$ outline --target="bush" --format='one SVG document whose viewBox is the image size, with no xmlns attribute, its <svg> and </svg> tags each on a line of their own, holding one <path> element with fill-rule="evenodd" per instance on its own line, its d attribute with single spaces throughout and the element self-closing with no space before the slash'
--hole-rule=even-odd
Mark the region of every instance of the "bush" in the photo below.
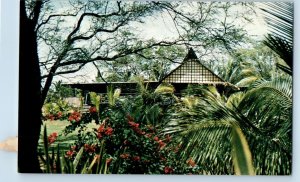
<svg viewBox="0 0 300 182">
<path fill-rule="evenodd" d="M 97 129 L 90 129 L 86 127 L 86 123 L 82 121 L 74 119 L 72 122 L 73 129 L 78 128 L 78 140 L 64 155 L 68 158 L 65 160 L 75 160 L 75 154 L 77 154 L 82 147 L 84 150 L 81 160 L 78 165 L 82 167 L 86 165 L 86 160 L 92 161 L 100 153 L 103 146 L 104 146 L 102 153 L 109 162 L 107 169 L 108 173 L 129 174 L 182 174 L 193 173 L 200 169 L 192 160 L 184 164 L 182 164 L 176 160 L 177 154 L 180 147 L 173 143 L 170 135 L 160 135 L 158 131 L 151 125 L 142 124 L 135 121 L 133 117 L 129 115 L 121 117 L 120 113 L 116 112 L 117 114 L 103 120 Z M 77 113 L 73 113 L 71 117 L 75 116 L 80 117 Z"/>
</svg>

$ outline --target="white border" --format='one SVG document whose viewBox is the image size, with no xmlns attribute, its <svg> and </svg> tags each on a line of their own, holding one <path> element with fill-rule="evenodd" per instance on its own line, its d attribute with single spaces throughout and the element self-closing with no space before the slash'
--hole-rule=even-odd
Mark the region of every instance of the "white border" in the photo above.
<svg viewBox="0 0 300 182">
<path fill-rule="evenodd" d="M 17 154 L 15 153 L 0 151 L 0 181 L 25 182 L 23 181 L 33 182 L 37 182 L 41 181 L 45 182 L 62 181 L 82 182 L 82 180 L 97 181 L 128 181 L 132 182 L 163 181 L 208 181 L 226 181 L 234 182 L 238 181 L 249 182 L 254 180 L 257 182 L 263 182 L 270 181 L 275 182 L 290 181 L 294 182 L 299 181 L 300 177 L 299 173 L 300 155 L 299 157 L 300 149 L 298 139 L 300 138 L 299 129 L 300 126 L 299 121 L 300 102 L 299 104 L 300 97 L 299 93 L 300 89 L 300 83 L 297 78 L 300 78 L 299 52 L 300 48 L 299 31 L 300 33 L 300 23 L 299 19 L 300 15 L 300 3 L 295 1 L 295 19 L 294 30 L 295 34 L 294 53 L 294 96 L 293 100 L 294 102 L 293 135 L 294 139 L 293 162 L 293 172 L 292 176 L 257 176 L 253 177 L 237 176 L 188 176 L 178 175 L 174 176 L 132 175 L 110 175 L 106 176 L 92 175 L 60 175 L 38 174 L 21 174 L 17 173 Z M 18 56 L 19 27 L 18 23 L 19 15 L 19 0 L 0 0 L 0 29 L 1 27 L 0 34 L 0 141 L 1 141 L 10 136 L 14 136 L 17 134 L 18 126 Z M 266 0 L 256 0 L 261 2 Z M 280 0 L 283 1 L 291 1 L 289 0 Z"/>
</svg>

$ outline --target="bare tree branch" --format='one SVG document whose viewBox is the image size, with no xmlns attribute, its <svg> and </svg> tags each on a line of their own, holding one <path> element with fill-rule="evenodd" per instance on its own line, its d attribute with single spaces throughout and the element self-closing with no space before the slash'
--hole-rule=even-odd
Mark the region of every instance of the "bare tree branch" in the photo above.
<svg viewBox="0 0 300 182">
<path fill-rule="evenodd" d="M 96 69 L 97 69 L 98 75 L 106 84 L 107 82 L 103 77 L 100 70 L 96 64 L 94 63 L 96 62 L 92 62 Z"/>
<path fill-rule="evenodd" d="M 72 36 L 77 33 L 81 26 L 82 22 L 85 17 L 90 16 L 98 18 L 107 18 L 107 17 L 120 15 L 119 13 L 121 12 L 121 8 L 120 3 L 122 3 L 118 1 L 117 4 L 118 6 L 118 10 L 115 12 L 109 14 L 105 14 L 101 15 L 94 13 L 83 13 L 80 17 L 77 24 L 76 28 L 68 35 L 67 40 L 68 42 L 72 42 L 75 40 L 72 40 Z"/>
<path fill-rule="evenodd" d="M 65 74 L 74 73 L 82 69 L 87 63 L 85 63 L 81 64 L 78 68 L 71 70 L 56 72 L 54 75 L 54 76 L 59 75 Z"/>
<path fill-rule="evenodd" d="M 37 26 L 36 30 L 37 32 L 40 28 L 42 26 L 48 23 L 52 18 L 59 17 L 64 17 L 73 16 L 77 16 L 78 11 L 76 14 L 57 14 L 49 15 L 47 19 L 43 21 L 39 24 Z"/>
</svg>

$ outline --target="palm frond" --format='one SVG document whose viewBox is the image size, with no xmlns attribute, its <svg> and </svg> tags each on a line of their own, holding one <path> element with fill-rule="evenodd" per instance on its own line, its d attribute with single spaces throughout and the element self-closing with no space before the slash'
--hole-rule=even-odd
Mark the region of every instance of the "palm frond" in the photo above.
<svg viewBox="0 0 300 182">
<path fill-rule="evenodd" d="M 232 146 L 232 155 L 233 163 L 235 171 L 235 174 L 240 175 L 255 175 L 254 168 L 253 168 L 251 151 L 250 151 L 248 143 L 243 133 L 240 128 L 235 125 L 233 125 L 232 130 L 232 140 L 231 138 Z"/>
<path fill-rule="evenodd" d="M 160 85 L 155 89 L 154 93 L 169 93 L 173 94 L 175 90 L 174 86 L 173 86 L 169 84 L 168 85 L 164 84 L 166 85 Z"/>
<path fill-rule="evenodd" d="M 256 174 L 290 174 L 291 170 L 291 100 L 287 99 L 291 97 L 291 78 L 285 77 L 273 81 L 257 83 L 254 88 L 248 92 L 244 93 L 241 92 L 233 95 L 227 99 L 221 96 L 217 98 L 212 89 L 202 88 L 201 95 L 197 104 L 192 107 L 182 107 L 181 103 L 176 106 L 176 111 L 171 114 L 170 121 L 166 128 L 165 132 L 170 133 L 176 133 L 176 141 L 182 144 L 181 153 L 178 159 L 183 161 L 191 157 L 200 165 L 204 166 L 203 171 L 210 174 L 234 174 L 233 163 L 231 153 L 231 144 L 230 139 L 232 126 L 236 125 L 240 127 L 245 135 L 251 151 L 253 155 L 253 164 Z M 281 103 L 281 107 L 278 107 Z"/>
<path fill-rule="evenodd" d="M 294 17 L 293 3 L 287 2 L 276 2 L 274 3 L 265 3 L 265 7 L 260 8 L 264 13 L 264 15 L 270 28 L 272 32 L 275 36 L 280 37 L 285 40 L 291 45 L 293 41 L 293 15 Z"/>
<path fill-rule="evenodd" d="M 290 68 L 291 69 L 292 69 L 293 63 L 293 46 L 290 44 L 285 40 L 279 37 L 269 34 L 265 39 L 263 42 L 266 45 L 280 56 L 280 58 L 282 58 Z"/>
<path fill-rule="evenodd" d="M 243 87 L 248 86 L 255 82 L 255 81 L 259 79 L 259 77 L 255 76 L 248 76 L 250 77 L 246 77 L 241 80 L 237 83 L 235 85 L 239 87 Z"/>
<path fill-rule="evenodd" d="M 278 63 L 277 62 L 276 66 L 283 71 L 290 75 L 292 75 L 292 71 L 291 68 L 285 65 Z"/>
<path fill-rule="evenodd" d="M 265 3 L 266 7 L 260 8 L 264 13 L 265 18 L 267 23 L 271 30 L 271 33 L 267 35 L 264 41 L 264 44 L 271 48 L 275 52 L 286 62 L 290 69 L 287 69 L 287 67 L 278 67 L 287 73 L 291 73 L 293 68 L 293 22 L 294 10 L 293 3 L 287 2 L 276 2 L 274 3 Z"/>
<path fill-rule="evenodd" d="M 266 81 L 257 83 L 254 88 L 247 92 L 245 96 L 238 106 L 238 110 L 241 112 L 259 128 L 263 131 L 263 134 L 255 134 L 251 132 L 247 133 L 249 144 L 251 146 L 252 153 L 255 154 L 254 158 L 254 162 L 256 166 L 256 170 L 261 174 L 290 174 L 291 170 L 292 134 L 292 78 L 289 76 L 285 77 L 280 77 L 270 81 Z M 273 169 L 275 165 L 278 169 Z M 263 154 L 260 152 L 262 151 L 266 152 Z"/>
</svg>

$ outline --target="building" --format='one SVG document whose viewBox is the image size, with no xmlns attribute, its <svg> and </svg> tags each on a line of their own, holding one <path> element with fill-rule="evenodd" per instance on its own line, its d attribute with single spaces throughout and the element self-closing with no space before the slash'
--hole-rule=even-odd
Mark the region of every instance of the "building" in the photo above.
<svg viewBox="0 0 300 182">
<path fill-rule="evenodd" d="M 173 85 L 175 89 L 175 94 L 180 95 L 182 90 L 186 89 L 188 85 L 192 84 L 209 85 L 213 85 L 223 92 L 228 93 L 238 89 L 237 87 L 225 81 L 214 73 L 200 62 L 192 48 L 190 48 L 186 56 L 181 64 L 170 72 L 169 74 L 159 81 L 145 81 L 144 84 L 153 89 L 157 88 L 160 84 L 164 83 L 168 83 Z M 107 94 L 107 87 L 111 85 L 114 89 L 118 88 L 121 89 L 122 96 L 128 94 L 132 95 L 136 93 L 137 83 L 133 82 L 104 82 L 100 83 L 93 83 L 71 84 L 63 84 L 72 88 L 81 89 L 86 96 L 88 92 L 94 92 L 102 94 Z"/>
</svg>

